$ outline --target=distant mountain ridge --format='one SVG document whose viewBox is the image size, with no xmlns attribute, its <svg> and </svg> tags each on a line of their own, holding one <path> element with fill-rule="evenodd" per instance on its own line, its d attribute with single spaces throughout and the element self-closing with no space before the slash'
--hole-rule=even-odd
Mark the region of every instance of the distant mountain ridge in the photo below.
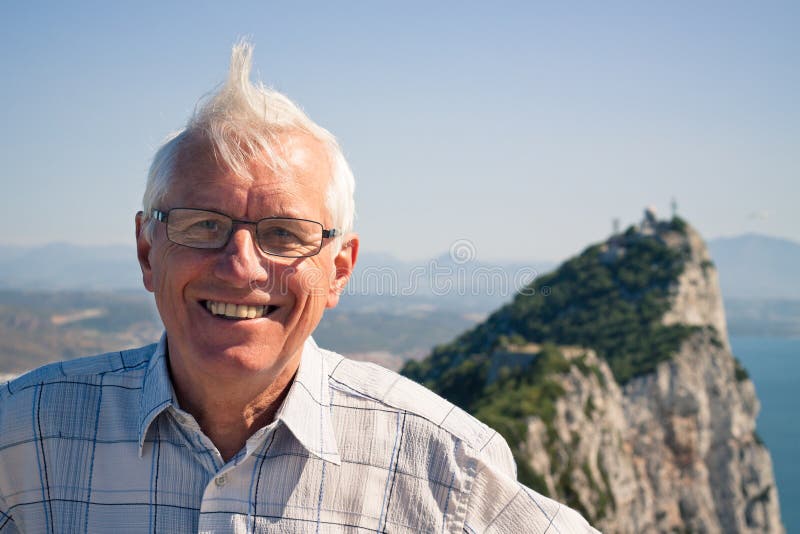
<svg viewBox="0 0 800 534">
<path fill-rule="evenodd" d="M 454 311 L 485 312 L 512 298 L 516 291 L 553 266 L 554 262 L 500 262 L 480 261 L 472 254 L 463 258 L 454 258 L 449 252 L 427 260 L 401 260 L 387 253 L 363 251 L 342 301 L 342 307 L 362 310 L 366 307 L 389 312 L 429 305 Z M 52 243 L 46 245 L 31 247 L 0 245 L 0 289 L 48 291 L 75 290 L 89 291 L 142 290 L 141 274 L 133 245 L 84 246 L 65 243 Z"/>
<path fill-rule="evenodd" d="M 723 295 L 727 298 L 786 299 L 800 299 L 800 243 L 786 239 L 757 234 L 747 234 L 739 236 L 718 238 L 709 241 L 708 246 L 712 257 L 720 273 L 720 284 Z"/>
<path fill-rule="evenodd" d="M 364 250 L 360 255 L 352 285 L 346 289 L 350 295 L 388 297 L 404 290 L 407 295 L 420 298 L 435 297 L 440 304 L 450 307 L 471 307 L 486 312 L 511 299 L 515 291 L 527 283 L 524 276 L 543 275 L 557 265 L 549 260 L 528 261 L 485 261 L 471 255 L 465 261 L 455 260 L 451 252 L 425 260 L 400 260 L 389 253 Z M 0 245 L 0 288 L 52 290 L 94 290 L 141 289 L 141 278 L 134 245 L 83 246 L 65 243 L 53 243 L 40 246 Z M 711 256 L 720 274 L 720 284 L 724 298 L 800 299 L 800 242 L 755 233 L 738 236 L 717 238 L 707 241 Z M 454 291 L 445 291 L 447 284 L 456 282 L 459 274 L 471 276 L 483 269 L 485 278 L 498 268 L 505 272 L 509 283 L 505 290 L 498 285 L 490 295 L 484 293 L 459 295 Z M 444 274 L 449 268 L 451 276 Z"/>
<path fill-rule="evenodd" d="M 136 247 L 121 245 L 85 246 L 63 243 L 53 243 L 35 247 L 0 246 L 0 289 L 53 290 L 121 290 L 142 289 L 141 274 L 136 257 Z"/>
</svg>

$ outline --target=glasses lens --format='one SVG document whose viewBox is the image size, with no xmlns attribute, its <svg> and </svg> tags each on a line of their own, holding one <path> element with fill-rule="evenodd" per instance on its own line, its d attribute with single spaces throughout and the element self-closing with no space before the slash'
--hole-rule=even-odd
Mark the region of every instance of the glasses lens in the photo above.
<svg viewBox="0 0 800 534">
<path fill-rule="evenodd" d="M 226 244 L 232 228 L 232 222 L 230 218 L 221 214 L 204 210 L 177 208 L 169 211 L 167 229 L 168 238 L 175 243 L 195 248 L 220 248 Z"/>
<path fill-rule="evenodd" d="M 257 228 L 258 242 L 264 253 L 287 257 L 305 257 L 317 254 L 321 248 L 323 227 L 320 223 L 305 220 L 284 218 L 271 218 L 258 221 Z"/>
</svg>

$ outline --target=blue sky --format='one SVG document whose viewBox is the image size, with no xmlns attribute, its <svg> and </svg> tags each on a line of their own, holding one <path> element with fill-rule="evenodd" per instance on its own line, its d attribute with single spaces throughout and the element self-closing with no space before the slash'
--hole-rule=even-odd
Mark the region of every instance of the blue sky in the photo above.
<svg viewBox="0 0 800 534">
<path fill-rule="evenodd" d="M 800 92 L 800 5 L 796 2 L 293 2 L 222 2 L 215 2 L 37 2 L 0 4 L 0 119 L 0 178 L 2 185 L 0 244 L 33 244 L 62 241 L 84 244 L 131 243 L 133 214 L 138 209 L 150 157 L 164 136 L 183 125 L 198 99 L 224 79 L 231 44 L 244 35 L 255 43 L 255 76 L 292 97 L 318 122 L 337 134 L 357 176 L 357 226 L 365 250 L 390 252 L 403 259 L 421 259 L 445 252 L 458 239 L 473 241 L 479 259 L 561 259 L 608 235 L 613 217 L 625 225 L 639 220 L 642 208 L 652 204 L 665 216 L 675 196 L 680 212 L 708 238 L 754 231 L 800 241 L 800 108 L 797 97 Z"/>
</svg>

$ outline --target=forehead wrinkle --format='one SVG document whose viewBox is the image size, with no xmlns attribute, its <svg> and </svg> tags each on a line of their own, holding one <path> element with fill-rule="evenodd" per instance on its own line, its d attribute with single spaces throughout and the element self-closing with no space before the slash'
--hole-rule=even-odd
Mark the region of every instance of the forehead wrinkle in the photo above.
<svg viewBox="0 0 800 534">
<path fill-rule="evenodd" d="M 217 211 L 224 210 L 226 206 L 245 196 L 251 180 L 235 177 L 207 176 L 201 175 L 196 177 L 178 177 L 169 189 L 165 199 L 173 207 L 183 207 L 207 209 Z M 192 200 L 186 200 L 188 196 Z M 176 195 L 180 200 L 175 199 Z"/>
<path fill-rule="evenodd" d="M 267 217 L 280 216 L 299 218 L 309 218 L 309 214 L 305 213 L 304 198 L 289 187 L 285 187 L 281 184 L 276 187 L 272 184 L 265 184 L 249 189 L 246 197 L 247 214 L 255 220 Z"/>
</svg>

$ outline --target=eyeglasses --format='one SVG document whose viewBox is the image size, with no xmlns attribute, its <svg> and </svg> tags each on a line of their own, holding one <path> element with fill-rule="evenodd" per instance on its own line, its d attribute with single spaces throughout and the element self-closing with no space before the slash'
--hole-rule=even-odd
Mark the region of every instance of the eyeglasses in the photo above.
<svg viewBox="0 0 800 534">
<path fill-rule="evenodd" d="M 256 240 L 260 249 L 269 255 L 291 258 L 298 258 L 314 256 L 320 252 L 324 239 L 339 236 L 341 231 L 334 229 L 325 229 L 321 223 L 312 220 L 283 217 L 270 217 L 255 221 L 237 220 L 218 212 L 207 210 L 188 208 L 174 208 L 167 211 L 152 209 L 152 215 L 155 220 L 166 223 L 167 237 L 171 242 L 188 247 L 202 249 L 219 249 L 225 247 L 229 240 L 235 224 L 254 226 Z"/>
</svg>

